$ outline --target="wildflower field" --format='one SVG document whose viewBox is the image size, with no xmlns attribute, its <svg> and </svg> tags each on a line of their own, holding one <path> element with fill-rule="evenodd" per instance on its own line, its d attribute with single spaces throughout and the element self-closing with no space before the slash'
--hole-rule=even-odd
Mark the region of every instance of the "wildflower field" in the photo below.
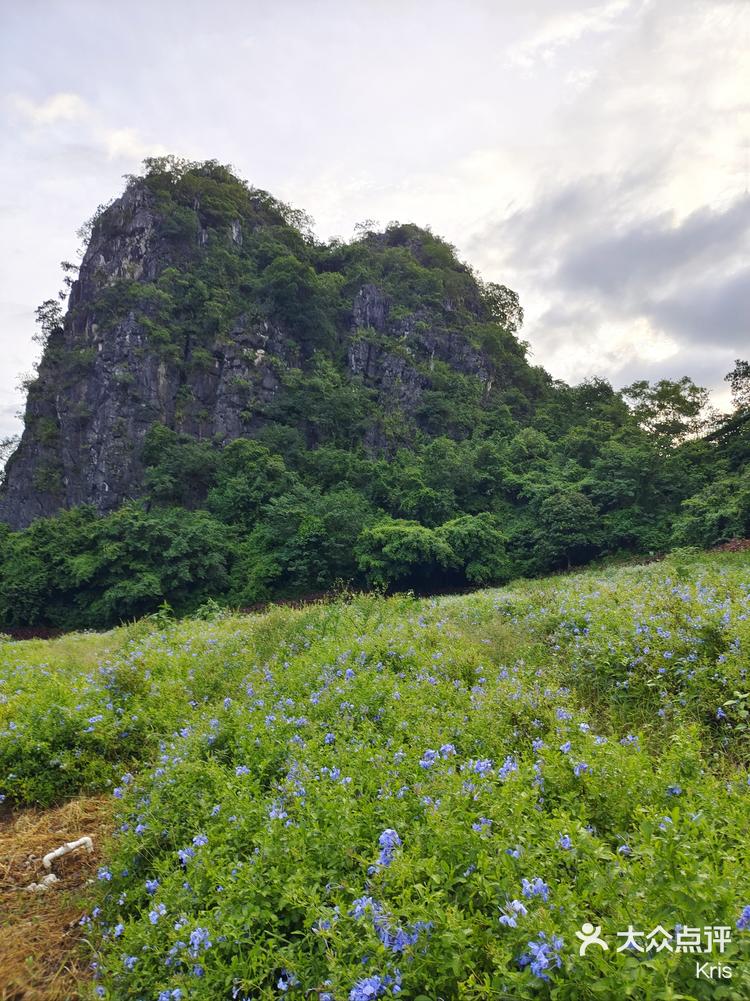
<svg viewBox="0 0 750 1001">
<path fill-rule="evenodd" d="M 75 634 L 58 640 L 0 644 L 0 790 L 6 811 L 28 804 L 50 805 L 81 793 L 111 790 L 116 829 L 89 893 L 83 929 L 95 976 L 83 989 L 93 997 L 174 1001 L 259 998 L 364 1001 L 375 999 L 713 999 L 750 997 L 750 558 L 746 553 L 676 554 L 661 563 L 570 575 L 454 598 L 355 596 L 298 610 L 279 607 L 245 618 L 207 608 L 203 617 L 176 623 L 157 617 L 104 634 Z M 581 956 L 580 933 L 598 938 Z"/>
</svg>

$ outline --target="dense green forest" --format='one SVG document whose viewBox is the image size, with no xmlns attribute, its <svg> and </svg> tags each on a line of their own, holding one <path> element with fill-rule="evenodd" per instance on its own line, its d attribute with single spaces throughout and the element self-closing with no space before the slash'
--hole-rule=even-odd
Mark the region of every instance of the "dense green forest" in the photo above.
<svg viewBox="0 0 750 1001">
<path fill-rule="evenodd" d="M 226 167 L 164 159 L 148 161 L 145 176 L 129 183 L 145 186 L 160 218 L 157 264 L 147 276 L 74 284 L 67 319 L 53 300 L 39 310 L 45 357 L 30 388 L 26 430 L 46 449 L 61 431 L 43 410 L 46 371 L 54 364 L 73 386 L 92 378 L 93 352 L 70 334 L 84 306 L 105 332 L 126 317 L 148 338 L 148 351 L 180 376 L 168 417 L 153 421 L 134 449 L 142 478 L 133 494 L 111 511 L 54 501 L 60 511 L 17 531 L 0 522 L 0 625 L 106 626 L 154 611 L 166 601 L 178 613 L 194 611 L 209 600 L 233 606 L 351 586 L 429 591 L 504 582 L 619 554 L 663 551 L 676 546 L 708 546 L 750 532 L 750 365 L 740 360 L 729 375 L 735 408 L 729 416 L 711 413 L 706 392 L 689 380 L 636 383 L 619 392 L 600 378 L 570 387 L 530 364 L 519 334 L 524 314 L 513 291 L 479 279 L 443 240 L 416 226 L 393 224 L 380 233 L 363 226 L 352 243 L 317 241 L 305 217 L 238 180 Z M 241 434 L 206 433 L 201 401 L 190 388 L 232 333 L 240 314 L 244 322 L 282 331 L 287 341 L 272 360 L 277 389 L 269 399 L 247 390 Z M 420 389 L 412 393 L 402 371 L 387 389 L 346 363 L 364 348 L 388 372 L 402 358 Z M 363 290 L 377 290 L 374 307 L 388 303 L 388 322 L 351 317 Z M 51 461 L 36 467 L 35 489 L 55 498 L 64 477 Z M 101 210 L 90 226 L 97 240 L 117 240 L 115 207 Z M 238 218 L 242 224 L 241 245 L 225 236 Z M 120 372 L 122 386 L 136 376 Z"/>
</svg>

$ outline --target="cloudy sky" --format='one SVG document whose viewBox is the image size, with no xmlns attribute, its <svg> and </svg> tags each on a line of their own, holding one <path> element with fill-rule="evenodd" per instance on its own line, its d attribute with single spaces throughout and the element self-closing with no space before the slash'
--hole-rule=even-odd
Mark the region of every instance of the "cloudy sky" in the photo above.
<svg viewBox="0 0 750 1001">
<path fill-rule="evenodd" d="M 723 394 L 722 377 L 750 347 L 750 0 L 223 0 L 133 0 L 118 4 L 92 0 L 0 0 L 0 353 L 0 437 L 18 429 L 19 377 L 31 369 L 35 355 L 33 309 L 61 287 L 60 260 L 77 258 L 76 230 L 149 154 L 165 152 L 232 163 L 245 179 L 310 212 L 319 235 L 350 237 L 357 221 L 415 221 L 448 238 L 483 277 L 517 288 L 526 309 L 525 333 L 536 361 L 570 382 L 601 374 L 620 387 L 636 379 L 689 375 Z"/>
</svg>

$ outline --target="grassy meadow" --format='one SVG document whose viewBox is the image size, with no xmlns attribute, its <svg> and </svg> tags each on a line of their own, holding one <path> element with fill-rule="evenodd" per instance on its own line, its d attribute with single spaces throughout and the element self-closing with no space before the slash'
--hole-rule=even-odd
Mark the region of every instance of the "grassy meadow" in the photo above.
<svg viewBox="0 0 750 1001">
<path fill-rule="evenodd" d="M 82 794 L 110 791 L 116 830 L 90 888 L 83 931 L 95 972 L 84 996 L 151 1001 L 209 1001 L 250 998 L 331 1001 L 462 999 L 713 999 L 750 997 L 750 554 L 677 552 L 662 562 L 572 574 L 457 597 L 343 596 L 338 601 L 241 617 L 207 606 L 199 617 L 178 622 L 158 615 L 109 632 L 71 634 L 53 641 L 0 642 L 0 810 L 54 805 Z M 593 945 L 581 957 L 576 933 L 588 921 L 609 948 Z"/>
</svg>

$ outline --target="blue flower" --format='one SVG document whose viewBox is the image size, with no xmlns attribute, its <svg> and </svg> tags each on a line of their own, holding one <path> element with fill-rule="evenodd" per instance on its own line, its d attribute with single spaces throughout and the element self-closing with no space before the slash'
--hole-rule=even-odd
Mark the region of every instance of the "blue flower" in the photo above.
<svg viewBox="0 0 750 1001">
<path fill-rule="evenodd" d="M 350 912 L 355 919 L 360 919 L 365 915 L 368 909 L 375 911 L 379 908 L 371 896 L 364 896 L 353 900 L 352 910 Z"/>
<path fill-rule="evenodd" d="M 539 877 L 535 877 L 530 881 L 524 877 L 522 880 L 522 888 L 523 896 L 530 898 L 536 896 L 540 896 L 546 903 L 549 895 L 549 886 Z"/>
<path fill-rule="evenodd" d="M 166 915 L 166 906 L 162 903 L 157 904 L 155 908 L 149 912 L 149 920 L 152 925 L 157 924 L 159 917 Z"/>
<path fill-rule="evenodd" d="M 385 866 L 389 865 L 393 858 L 397 847 L 401 846 L 402 842 L 397 832 L 392 829 L 385 829 L 379 837 L 379 845 L 381 849 L 379 860 L 380 866 Z"/>
<path fill-rule="evenodd" d="M 544 932 L 539 932 L 538 941 L 528 941 L 528 952 L 519 957 L 518 962 L 521 967 L 529 966 L 533 974 L 540 979 L 549 980 L 547 970 L 561 967 L 561 959 L 558 953 L 565 943 L 559 936 L 553 936 L 549 942 Z"/>
<path fill-rule="evenodd" d="M 671 785 L 667 787 L 667 794 L 674 796 L 680 796 L 683 790 L 679 784 L 674 784 L 676 785 Z"/>
<path fill-rule="evenodd" d="M 490 827 L 492 824 L 492 820 L 488 818 L 484 817 L 480 817 L 479 821 L 472 824 L 472 829 L 477 832 L 481 832 L 485 827 Z"/>
<path fill-rule="evenodd" d="M 325 745 L 332 745 L 335 741 L 335 735 L 330 732 L 325 735 L 324 740 Z"/>
<path fill-rule="evenodd" d="M 358 981 L 350 991 L 349 996 L 350 1001 L 370 1001 L 383 995 L 387 989 L 387 985 L 380 976 L 376 975 Z"/>
<path fill-rule="evenodd" d="M 290 973 L 288 970 L 283 970 L 277 984 L 277 988 L 283 992 L 288 991 L 290 987 L 299 984 L 299 980 L 294 973 Z"/>
<path fill-rule="evenodd" d="M 492 761 L 489 759 L 477 759 L 479 760 L 469 762 L 471 768 L 475 773 L 483 776 L 491 772 L 493 765 Z"/>
<path fill-rule="evenodd" d="M 151 894 L 155 893 L 159 886 L 159 881 L 156 879 L 151 880 L 147 879 L 145 882 L 145 886 L 148 893 Z"/>
<path fill-rule="evenodd" d="M 503 780 L 507 778 L 511 773 L 518 770 L 518 764 L 516 760 L 513 756 L 509 755 L 506 758 L 498 773 L 499 778 Z"/>
<path fill-rule="evenodd" d="M 565 850 L 571 850 L 573 846 L 572 840 L 569 835 L 565 834 L 560 836 L 558 843 L 559 847 Z"/>
<path fill-rule="evenodd" d="M 528 914 L 528 910 L 520 900 L 515 899 L 510 901 L 506 900 L 506 904 L 504 910 L 499 919 L 500 923 L 508 927 L 517 927 L 516 915 L 525 916 Z"/>
<path fill-rule="evenodd" d="M 572 746 L 570 741 L 565 741 L 560 747 L 560 751 L 567 755 L 570 751 Z"/>
<path fill-rule="evenodd" d="M 393 829 L 386 829 L 380 834 L 378 841 L 380 847 L 384 849 L 393 850 L 402 844 L 401 840 L 397 832 Z"/>
<path fill-rule="evenodd" d="M 208 843 L 208 839 L 205 834 L 201 833 L 193 837 L 193 844 L 199 847 L 203 846 Z"/>
<path fill-rule="evenodd" d="M 268 813 L 269 819 L 285 819 L 289 816 L 283 808 L 281 801 L 275 801 L 269 808 Z"/>
<path fill-rule="evenodd" d="M 102 881 L 111 881 L 112 877 L 112 873 L 107 867 L 102 867 L 98 869 L 97 878 Z"/>
<path fill-rule="evenodd" d="M 190 953 L 193 957 L 197 957 L 201 949 L 206 950 L 211 947 L 211 942 L 209 933 L 206 928 L 198 927 L 191 932 L 189 939 Z"/>
<path fill-rule="evenodd" d="M 438 758 L 440 754 L 436 751 L 428 748 L 424 753 L 419 763 L 422 768 L 426 769 L 432 766 L 432 765 Z"/>
<path fill-rule="evenodd" d="M 137 957 L 133 956 L 126 956 L 123 961 L 123 965 L 126 970 L 131 971 L 133 970 L 137 962 Z"/>
<path fill-rule="evenodd" d="M 743 909 L 739 918 L 736 923 L 737 929 L 742 931 L 750 929 L 750 905 L 746 905 Z"/>
</svg>

